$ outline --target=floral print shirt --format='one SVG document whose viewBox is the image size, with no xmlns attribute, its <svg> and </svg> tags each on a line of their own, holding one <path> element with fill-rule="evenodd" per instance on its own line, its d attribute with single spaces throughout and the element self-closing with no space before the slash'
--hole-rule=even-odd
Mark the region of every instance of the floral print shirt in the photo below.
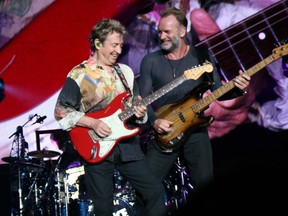
<svg viewBox="0 0 288 216">
<path fill-rule="evenodd" d="M 114 68 L 111 72 L 104 70 L 99 66 L 96 63 L 91 57 L 73 68 L 68 74 L 64 85 L 59 94 L 55 109 L 55 117 L 63 130 L 71 130 L 85 113 L 93 112 L 104 109 L 115 97 L 121 93 L 126 91 L 125 87 Z M 119 66 L 124 75 L 130 89 L 133 90 L 134 86 L 134 74 L 131 68 L 124 64 L 119 64 Z M 127 101 L 131 107 L 132 102 L 131 100 L 127 100 Z M 132 90 L 130 94 L 134 94 Z"/>
</svg>

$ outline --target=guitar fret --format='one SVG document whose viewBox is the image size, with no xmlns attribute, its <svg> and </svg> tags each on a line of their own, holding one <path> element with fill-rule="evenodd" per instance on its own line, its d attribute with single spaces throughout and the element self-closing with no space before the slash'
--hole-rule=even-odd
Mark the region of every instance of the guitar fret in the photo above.
<svg viewBox="0 0 288 216">
<path fill-rule="evenodd" d="M 201 46 L 205 44 L 211 52 L 219 64 L 221 71 L 222 78 L 223 78 L 227 81 L 232 79 L 237 75 L 240 67 L 244 71 L 269 55 L 272 49 L 274 49 L 274 42 L 280 47 L 282 40 L 288 38 L 288 31 L 286 31 L 288 20 L 288 0 L 280 1 L 237 23 L 197 44 L 195 46 Z"/>
<path fill-rule="evenodd" d="M 182 77 L 180 77 L 178 78 L 168 85 L 163 87 L 164 88 L 161 88 L 149 96 L 144 99 L 143 102 L 145 103 L 142 103 L 146 106 L 152 103 L 157 99 L 173 89 L 182 83 L 185 80 L 181 80 L 184 78 Z"/>
<path fill-rule="evenodd" d="M 270 28 L 274 25 L 288 18 L 286 16 L 285 13 L 283 16 L 282 12 L 286 12 L 287 14 L 287 9 L 285 9 L 280 11 L 274 13 L 270 15 L 267 15 L 270 17 L 266 17 L 265 13 L 265 9 L 260 15 L 259 14 L 257 18 L 256 15 L 248 17 L 238 24 L 237 23 L 223 31 L 218 33 L 213 36 L 210 37 L 202 42 L 198 43 L 197 46 L 203 45 L 204 43 L 208 44 L 210 49 L 215 49 L 216 47 L 221 45 L 222 43 L 229 42 L 229 40 L 233 40 L 234 39 L 242 33 L 242 31 L 235 31 L 238 33 L 234 33 L 236 28 L 242 25 L 246 26 L 245 27 L 244 30 L 245 31 L 252 29 L 258 26 L 258 25 L 265 24 L 266 22 L 267 27 L 265 26 L 266 27 L 260 29 L 250 35 L 254 35 L 259 32 L 259 30 L 264 30 L 268 27 Z M 218 36 L 218 38 L 223 34 L 227 36 L 224 40 L 218 40 L 221 42 L 214 43 L 210 43 L 217 39 Z M 258 23 L 254 24 L 255 21 L 251 22 L 250 18 L 256 20 L 254 19 L 259 18 L 260 21 Z M 220 53 L 214 53 L 216 54 L 220 54 L 226 51 L 227 50 L 220 50 Z M 276 19 L 272 22 L 269 22 L 269 19 L 273 19 L 272 18 Z M 234 44 L 237 44 L 242 41 L 236 40 L 235 39 L 236 43 Z M 247 23 L 251 23 L 253 24 L 245 25 L 245 21 Z M 226 35 L 230 32 L 232 36 Z M 261 12 L 261 11 L 257 13 L 257 14 Z M 279 15 L 278 17 L 276 16 Z"/>
<path fill-rule="evenodd" d="M 245 27 L 247 35 L 249 35 L 249 40 L 253 46 L 254 50 L 255 48 L 256 53 L 262 61 L 264 57 L 263 56 L 261 52 L 257 46 L 257 45 L 253 39 L 253 34 L 254 36 L 253 32 L 252 35 L 249 30 L 251 29 L 250 27 L 250 29 L 246 27 L 245 23 L 242 24 L 245 26 Z M 241 62 L 240 61 L 241 68 L 244 69 L 245 69 L 245 68 Z"/>
<path fill-rule="evenodd" d="M 218 99 L 226 93 L 233 89 L 235 87 L 233 79 L 224 85 L 217 89 L 213 92 L 207 96 L 199 100 L 191 106 L 191 110 L 192 109 L 194 113 L 198 113 L 204 110 L 214 101 Z M 288 46 L 287 44 L 275 49 L 274 48 L 272 55 L 269 56 L 257 64 L 248 69 L 245 73 L 249 76 L 251 76 L 258 72 L 269 64 L 285 55 L 287 55 L 288 51 Z"/>
</svg>

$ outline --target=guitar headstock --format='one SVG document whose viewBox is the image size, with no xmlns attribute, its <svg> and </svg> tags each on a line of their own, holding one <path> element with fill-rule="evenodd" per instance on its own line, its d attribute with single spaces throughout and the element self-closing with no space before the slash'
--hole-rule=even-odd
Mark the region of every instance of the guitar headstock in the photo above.
<svg viewBox="0 0 288 216">
<path fill-rule="evenodd" d="M 197 79 L 205 72 L 211 72 L 213 71 L 213 67 L 211 63 L 207 61 L 201 65 L 185 71 L 184 72 L 183 76 L 187 79 L 192 79 L 196 80 Z"/>
<path fill-rule="evenodd" d="M 274 49 L 273 48 L 272 55 L 274 59 L 282 58 L 280 57 L 284 56 L 288 54 L 288 43 L 287 43 L 283 45 Z"/>
</svg>

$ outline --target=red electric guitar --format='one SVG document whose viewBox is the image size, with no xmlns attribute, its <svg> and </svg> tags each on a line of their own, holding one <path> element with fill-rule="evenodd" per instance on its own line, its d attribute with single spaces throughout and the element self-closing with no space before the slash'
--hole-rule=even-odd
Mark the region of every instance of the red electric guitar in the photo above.
<svg viewBox="0 0 288 216">
<path fill-rule="evenodd" d="M 71 130 L 70 133 L 71 140 L 81 157 L 86 161 L 90 163 L 96 163 L 100 162 L 106 158 L 120 140 L 134 136 L 140 132 L 140 129 L 138 128 L 131 129 L 126 127 L 125 122 L 129 119 L 134 115 L 134 109 L 131 107 L 124 109 L 123 103 L 129 96 L 129 92 L 125 92 L 120 94 L 104 109 L 100 111 L 86 114 L 88 116 L 95 118 L 100 119 L 110 126 L 112 130 L 111 134 L 107 137 L 102 138 L 97 135 L 94 130 L 84 127 L 76 127 Z M 214 69 L 210 62 L 205 62 L 200 66 L 184 71 L 183 75 L 177 78 L 163 87 L 156 91 L 150 95 L 143 99 L 141 103 L 146 106 L 150 104 L 176 87 L 188 79 L 192 79 L 196 80 L 205 72 L 210 72 Z"/>
</svg>

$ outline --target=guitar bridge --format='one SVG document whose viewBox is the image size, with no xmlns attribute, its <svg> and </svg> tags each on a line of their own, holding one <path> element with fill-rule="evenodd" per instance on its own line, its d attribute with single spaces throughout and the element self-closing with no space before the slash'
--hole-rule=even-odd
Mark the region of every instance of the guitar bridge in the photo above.
<svg viewBox="0 0 288 216">
<path fill-rule="evenodd" d="M 182 133 L 180 134 L 173 139 L 168 142 L 169 145 L 175 145 L 176 144 L 183 139 L 184 135 L 184 133 Z"/>
<path fill-rule="evenodd" d="M 98 142 L 100 138 L 96 133 L 94 130 L 89 130 L 88 133 L 91 139 L 94 143 Z M 96 158 L 97 152 L 97 148 L 94 144 L 91 149 L 91 159 L 92 159 Z"/>
<path fill-rule="evenodd" d="M 184 138 L 184 133 L 182 133 L 180 134 L 169 141 L 167 142 L 161 142 L 161 141 L 158 143 L 161 148 L 162 148 L 162 152 L 173 152 L 171 151 L 175 150 L 181 145 Z"/>
</svg>

